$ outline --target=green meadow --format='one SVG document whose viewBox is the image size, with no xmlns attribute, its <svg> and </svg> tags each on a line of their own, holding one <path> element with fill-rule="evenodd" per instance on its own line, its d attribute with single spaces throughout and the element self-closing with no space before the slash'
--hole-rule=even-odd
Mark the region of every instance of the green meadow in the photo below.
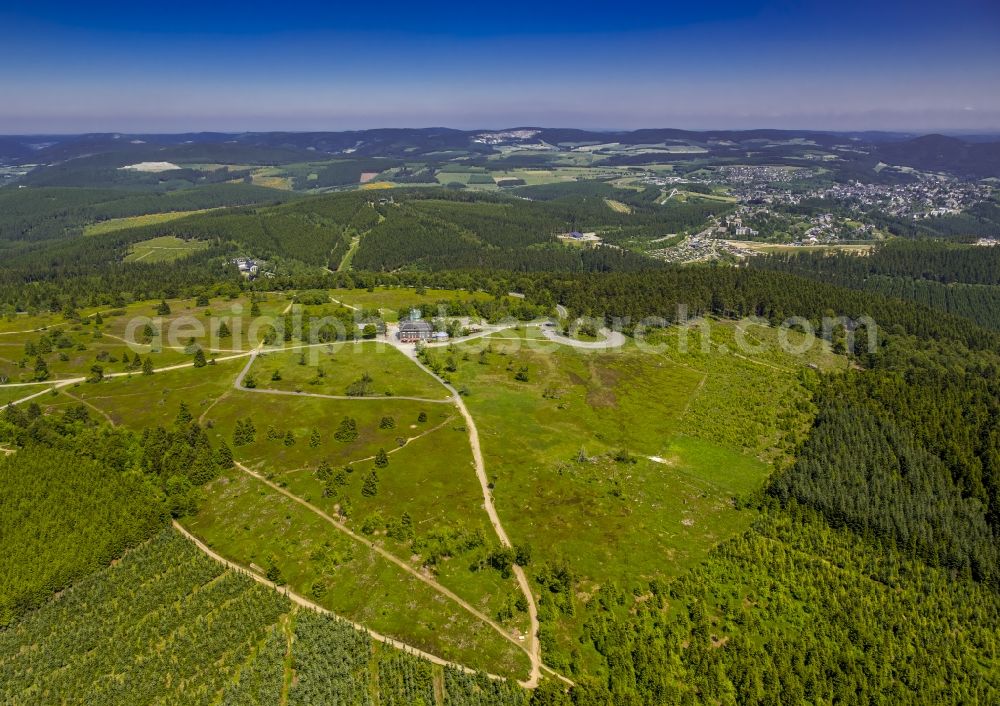
<svg viewBox="0 0 1000 706">
<path fill-rule="evenodd" d="M 418 368 L 399 351 L 387 343 L 375 341 L 361 342 L 342 342 L 297 349 L 265 353 L 258 356 L 250 372 L 259 388 L 341 396 L 348 395 L 360 397 L 393 396 L 425 397 L 431 399 L 446 399 L 450 395 L 443 386 Z"/>
<path fill-rule="evenodd" d="M 84 227 L 83 234 L 87 236 L 98 235 L 129 228 L 159 224 L 176 220 L 191 215 L 208 212 L 215 209 L 203 209 L 199 210 L 175 211 L 109 219 L 90 224 Z M 150 244 L 163 239 L 157 238 L 146 242 Z"/>
<path fill-rule="evenodd" d="M 173 236 L 161 236 L 152 239 L 135 243 L 131 247 L 129 254 L 125 258 L 125 262 L 159 262 L 168 263 L 182 258 L 207 248 L 207 242 L 199 240 L 186 240 Z"/>
<path fill-rule="evenodd" d="M 358 541 L 340 531 L 318 515 L 235 468 L 206 486 L 203 507 L 197 516 L 184 520 L 187 528 L 221 554 L 257 571 L 278 570 L 281 581 L 337 614 L 435 654 L 477 668 L 523 679 L 528 671 L 528 658 L 519 648 L 476 617 Z"/>
<path fill-rule="evenodd" d="M 443 301 L 486 301 L 493 298 L 485 292 L 471 292 L 460 290 L 421 289 L 398 287 L 377 287 L 370 291 L 360 289 L 350 290 L 343 289 L 332 290 L 331 295 L 333 299 L 347 306 L 365 310 L 380 310 L 385 321 L 396 321 L 401 313 L 401 309 L 416 306 L 421 308 L 424 315 L 428 317 L 436 315 L 436 303 Z"/>
<path fill-rule="evenodd" d="M 277 572 L 289 587 L 345 617 L 451 660 L 521 678 L 528 672 L 524 652 L 454 600 L 403 569 L 397 561 L 454 594 L 500 625 L 514 641 L 528 629 L 526 607 L 513 577 L 492 562 L 499 544 L 484 507 L 465 421 L 442 383 L 384 340 L 308 345 L 293 340 L 281 349 L 260 349 L 239 389 L 234 384 L 260 340 L 237 323 L 252 307 L 247 296 L 215 297 L 204 307 L 191 300 L 167 300 L 169 313 L 160 314 L 160 302 L 135 302 L 116 309 L 81 312 L 81 321 L 43 315 L 7 318 L 0 326 L 49 327 L 46 332 L 0 334 L 0 370 L 12 380 L 31 378 L 34 363 L 20 367 L 27 347 L 41 345 L 43 333 L 58 344 L 46 355 L 53 379 L 86 374 L 100 356 L 108 373 L 129 373 L 98 382 L 79 382 L 37 399 L 47 412 L 82 404 L 93 414 L 134 429 L 173 424 L 182 403 L 215 441 L 228 444 L 236 461 L 263 480 L 235 466 L 204 487 L 198 513 L 182 522 L 224 556 L 261 572 Z M 585 602 L 603 585 L 671 580 L 705 559 L 716 545 L 747 530 L 756 515 L 739 501 L 760 490 L 774 465 L 787 461 L 815 414 L 806 390 L 819 371 L 845 369 L 845 360 L 819 344 L 796 356 L 778 345 L 806 343 L 802 334 L 783 334 L 766 327 L 710 321 L 704 339 L 698 326 L 652 332 L 642 344 L 630 339 L 620 349 L 581 349 L 547 340 L 538 324 L 519 325 L 470 341 L 426 348 L 424 359 L 459 391 L 475 421 L 496 508 L 506 531 L 521 553 L 543 616 L 543 645 L 570 654 L 585 628 L 573 613 L 557 612 L 541 577 L 565 571 L 575 600 Z M 333 298 L 360 309 L 380 309 L 389 317 L 411 304 L 431 309 L 436 301 L 488 297 L 482 293 L 399 289 L 334 290 Z M 120 360 L 136 316 L 175 336 L 142 348 L 157 368 L 185 365 L 147 375 Z M 329 314 L 341 304 L 308 305 L 291 310 L 292 295 L 268 294 L 256 301 L 262 315 Z M 191 368 L 191 338 L 216 360 Z M 0 387 L 0 404 L 44 389 Z M 232 323 L 229 338 L 214 338 L 220 317 Z"/>
</svg>

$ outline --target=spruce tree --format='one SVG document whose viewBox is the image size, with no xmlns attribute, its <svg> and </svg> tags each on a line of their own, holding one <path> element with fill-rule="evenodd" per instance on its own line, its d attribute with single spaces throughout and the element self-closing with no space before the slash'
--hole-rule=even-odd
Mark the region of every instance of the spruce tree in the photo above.
<svg viewBox="0 0 1000 706">
<path fill-rule="evenodd" d="M 216 461 L 220 468 L 232 468 L 234 460 L 233 453 L 229 446 L 222 440 L 216 452 Z"/>
<path fill-rule="evenodd" d="M 366 478 L 362 487 L 362 495 L 369 497 L 377 496 L 378 488 L 378 478 L 377 473 L 373 470 Z"/>
<path fill-rule="evenodd" d="M 175 418 L 175 425 L 179 427 L 185 426 L 193 420 L 193 417 L 186 403 L 182 401 L 180 404 L 178 412 Z"/>
</svg>

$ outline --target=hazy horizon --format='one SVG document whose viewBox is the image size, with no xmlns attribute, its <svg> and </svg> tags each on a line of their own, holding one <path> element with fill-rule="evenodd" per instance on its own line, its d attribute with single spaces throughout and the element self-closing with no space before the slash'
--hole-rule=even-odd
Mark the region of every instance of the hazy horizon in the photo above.
<svg viewBox="0 0 1000 706">
<path fill-rule="evenodd" d="M 232 3 L 203 6 L 181 0 L 167 13 L 114 1 L 94 8 L 59 2 L 7 3 L 0 11 L 0 41 L 6 49 L 0 75 L 0 134 L 322 131 L 428 125 L 473 129 L 529 124 L 624 130 L 659 125 L 688 129 L 807 129 L 831 131 L 990 132 L 1000 129 L 1000 6 L 979 0 L 956 0 L 944 11 L 933 3 L 845 3 L 721 2 L 709 8 L 656 6 L 618 14 L 597 3 L 485 6 L 445 3 L 426 8 L 386 1 L 375 14 L 363 8 L 300 4 L 291 12 Z"/>
<path fill-rule="evenodd" d="M 355 132 L 385 130 L 457 130 L 467 132 L 496 132 L 523 129 L 562 130 L 584 130 L 589 132 L 613 134 L 646 130 L 683 130 L 689 132 L 751 132 L 761 130 L 768 130 L 788 132 L 810 132 L 834 134 L 855 134 L 872 133 L 890 135 L 922 136 L 937 134 L 952 137 L 972 136 L 977 137 L 1000 137 L 1000 127 L 976 129 L 953 129 L 945 128 L 924 130 L 883 128 L 877 129 L 829 129 L 795 126 L 704 127 L 696 128 L 673 125 L 648 125 L 627 128 L 619 127 L 586 127 L 558 124 L 548 125 L 523 123 L 509 125 L 462 127 L 438 124 L 414 125 L 375 125 L 364 127 L 301 129 L 282 128 L 237 130 L 217 129 L 197 129 L 164 131 L 142 130 L 133 131 L 100 129 L 80 131 L 10 132 L 0 132 L 0 136 L 21 138 L 40 137 L 65 137 L 95 135 L 107 135 L 127 137 L 154 136 L 174 137 L 188 135 L 222 134 L 229 135 L 280 133 L 297 134 Z"/>
</svg>

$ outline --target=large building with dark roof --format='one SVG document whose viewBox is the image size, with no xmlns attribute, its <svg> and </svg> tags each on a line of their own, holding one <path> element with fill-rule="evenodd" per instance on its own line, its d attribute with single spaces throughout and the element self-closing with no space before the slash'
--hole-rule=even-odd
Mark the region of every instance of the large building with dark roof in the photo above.
<svg viewBox="0 0 1000 706">
<path fill-rule="evenodd" d="M 399 337 L 400 341 L 406 343 L 431 340 L 433 332 L 433 328 L 429 322 L 421 320 L 415 321 L 404 321 L 400 323 L 399 330 Z"/>
</svg>

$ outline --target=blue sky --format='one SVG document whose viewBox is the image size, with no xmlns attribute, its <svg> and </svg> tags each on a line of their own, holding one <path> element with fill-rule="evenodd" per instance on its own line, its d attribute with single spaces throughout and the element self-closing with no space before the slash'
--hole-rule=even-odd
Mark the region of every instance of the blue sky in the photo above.
<svg viewBox="0 0 1000 706">
<path fill-rule="evenodd" d="M 108 131 L 143 132 L 352 129 L 370 127 L 443 125 L 468 128 L 534 125 L 604 128 L 666 127 L 707 128 L 779 127 L 829 129 L 1000 130 L 1000 3 L 969 0 L 930 2 L 740 2 L 632 4 L 607 2 L 405 3 L 251 3 L 178 1 L 169 4 L 41 2 L 5 2 L 0 8 L 0 133 Z"/>
</svg>

